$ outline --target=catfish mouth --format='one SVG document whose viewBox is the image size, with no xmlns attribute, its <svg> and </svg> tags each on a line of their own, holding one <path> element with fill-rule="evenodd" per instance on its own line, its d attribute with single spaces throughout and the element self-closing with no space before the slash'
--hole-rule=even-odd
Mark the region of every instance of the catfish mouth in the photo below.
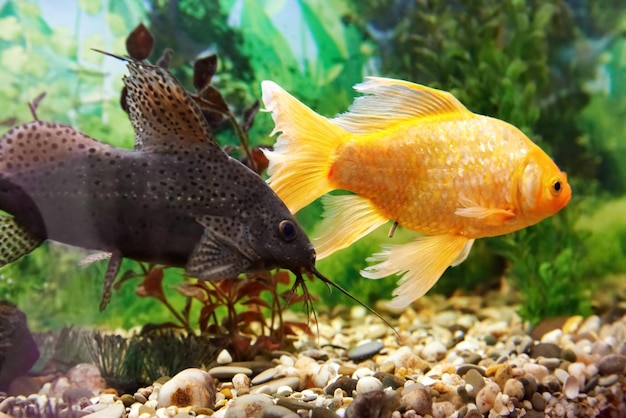
<svg viewBox="0 0 626 418">
<path fill-rule="evenodd" d="M 363 307 L 377 317 L 395 333 L 399 338 L 400 335 L 393 325 L 392 325 L 379 313 L 369 306 L 352 295 L 342 287 L 325 276 L 317 270 L 314 264 L 309 265 L 311 266 L 291 270 L 296 277 L 296 281 L 294 284 L 294 289 L 299 286 L 302 288 L 305 299 L 305 304 L 308 313 L 310 307 L 312 307 L 312 300 L 305 283 L 302 273 L 312 275 L 326 284 L 330 289 L 334 288 Z M 312 311 L 317 322 L 317 317 L 314 310 Z"/>
</svg>

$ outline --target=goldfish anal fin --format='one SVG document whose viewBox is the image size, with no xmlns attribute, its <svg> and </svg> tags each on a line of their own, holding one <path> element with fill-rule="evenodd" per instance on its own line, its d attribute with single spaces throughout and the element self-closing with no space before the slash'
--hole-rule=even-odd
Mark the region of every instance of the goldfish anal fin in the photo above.
<svg viewBox="0 0 626 418">
<path fill-rule="evenodd" d="M 367 260 L 380 263 L 368 267 L 360 273 L 365 277 L 372 279 L 378 279 L 394 274 L 401 274 L 398 286 L 393 292 L 394 299 L 387 305 L 394 308 L 404 308 L 427 292 L 437 281 L 448 267 L 459 263 L 468 255 L 472 240 L 462 236 L 451 235 L 421 236 L 409 243 L 387 247 L 383 252 L 376 254 Z"/>
<path fill-rule="evenodd" d="M 14 217 L 2 215 L 0 218 L 0 267 L 8 264 L 31 252 L 41 244 L 43 240 L 33 235 L 16 221 Z"/>
<path fill-rule="evenodd" d="M 323 258 L 338 250 L 346 247 L 385 223 L 389 220 L 378 213 L 370 201 L 357 195 L 343 195 L 337 196 L 325 195 L 322 199 L 324 207 L 324 218 L 318 229 L 322 233 L 314 242 L 318 260 Z"/>
<path fill-rule="evenodd" d="M 271 111 L 276 126 L 270 135 L 281 132 L 272 151 L 263 151 L 269 161 L 268 174 L 270 175 L 268 183 L 293 214 L 317 198 L 334 189 L 327 178 L 332 164 L 332 156 L 348 133 L 322 116 L 316 113 L 272 81 L 262 81 L 262 96 L 266 110 Z"/>
<path fill-rule="evenodd" d="M 202 237 L 192 253 L 187 263 L 186 270 L 188 275 L 204 280 L 210 280 L 234 277 L 246 270 L 258 256 L 245 244 L 243 226 L 234 220 L 225 217 L 211 216 L 201 216 L 196 219 L 205 229 Z"/>
<path fill-rule="evenodd" d="M 181 84 L 164 68 L 131 60 L 127 64 L 130 75 L 123 78 L 127 91 L 126 97 L 129 115 L 135 134 L 135 149 L 148 151 L 165 152 L 181 148 L 187 148 L 190 144 L 201 142 L 214 145 L 219 148 L 213 137 L 209 126 L 199 107 L 192 99 Z"/>
<path fill-rule="evenodd" d="M 347 112 L 336 118 L 332 121 L 351 133 L 358 135 L 364 135 L 386 130 L 392 126 L 407 121 L 447 115 L 453 115 L 457 116 L 465 115 L 469 117 L 474 115 L 450 93 L 406 81 L 376 77 L 368 77 L 365 82 L 356 85 L 354 89 L 366 95 L 356 99 Z"/>
<path fill-rule="evenodd" d="M 455 212 L 456 215 L 464 217 L 480 219 L 487 225 L 499 226 L 516 218 L 516 214 L 514 211 L 506 209 L 484 207 L 462 195 L 459 202 L 462 207 L 458 208 Z"/>
<path fill-rule="evenodd" d="M 105 310 L 111 299 L 112 295 L 112 291 L 111 291 L 113 284 L 121 266 L 122 261 L 123 257 L 120 253 L 112 253 L 109 259 L 105 276 L 102 295 L 99 308 L 101 312 Z"/>
</svg>

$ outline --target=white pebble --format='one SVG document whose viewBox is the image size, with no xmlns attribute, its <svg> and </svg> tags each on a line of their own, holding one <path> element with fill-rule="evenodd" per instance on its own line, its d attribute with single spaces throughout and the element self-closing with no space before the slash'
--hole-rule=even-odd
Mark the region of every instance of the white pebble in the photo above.
<svg viewBox="0 0 626 418">
<path fill-rule="evenodd" d="M 446 346 L 438 340 L 435 340 L 428 343 L 423 349 L 421 355 L 425 360 L 430 361 L 437 361 L 443 358 L 447 352 Z"/>
<path fill-rule="evenodd" d="M 224 350 L 221 350 L 217 357 L 216 362 L 221 365 L 231 363 L 233 360 L 231 354 L 226 349 L 222 349 Z"/>
<path fill-rule="evenodd" d="M 293 389 L 290 386 L 284 385 L 278 387 L 276 392 L 278 396 L 283 395 L 288 395 L 292 393 L 293 393 Z"/>
<path fill-rule="evenodd" d="M 564 384 L 566 380 L 569 376 L 568 372 L 562 369 L 558 368 L 554 370 L 554 374 L 561 383 Z"/>
<path fill-rule="evenodd" d="M 542 344 L 543 343 L 548 343 L 559 344 L 560 339 L 563 333 L 563 331 L 559 328 L 558 328 L 544 334 L 541 339 Z"/>
<path fill-rule="evenodd" d="M 382 389 L 383 386 L 380 380 L 372 376 L 366 376 L 358 380 L 356 387 L 356 392 L 360 394 Z"/>
<path fill-rule="evenodd" d="M 573 376 L 568 376 L 563 386 L 563 392 L 567 398 L 571 399 L 575 399 L 579 394 L 580 390 L 580 386 L 577 378 Z"/>
<path fill-rule="evenodd" d="M 374 371 L 370 369 L 365 367 L 362 367 L 357 369 L 353 372 L 352 377 L 354 379 L 359 379 L 363 378 L 367 376 L 372 376 L 376 373 Z"/>
</svg>

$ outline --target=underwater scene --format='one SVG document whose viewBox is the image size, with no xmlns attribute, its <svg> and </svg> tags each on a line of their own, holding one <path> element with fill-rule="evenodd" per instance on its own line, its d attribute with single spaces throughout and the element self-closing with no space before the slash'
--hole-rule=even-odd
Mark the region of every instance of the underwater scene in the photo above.
<svg viewBox="0 0 626 418">
<path fill-rule="evenodd" d="M 626 2 L 619 0 L 68 0 L 0 0 L 0 417 L 246 417 L 327 418 L 626 417 Z"/>
</svg>

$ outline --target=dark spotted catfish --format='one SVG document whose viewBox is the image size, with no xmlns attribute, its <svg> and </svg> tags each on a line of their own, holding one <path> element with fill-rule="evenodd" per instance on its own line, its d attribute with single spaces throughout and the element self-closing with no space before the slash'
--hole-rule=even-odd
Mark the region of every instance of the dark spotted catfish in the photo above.
<svg viewBox="0 0 626 418">
<path fill-rule="evenodd" d="M 130 150 L 113 147 L 81 133 L 68 126 L 36 121 L 12 128 L 0 139 L 0 209 L 10 214 L 0 217 L 0 267 L 30 252 L 47 239 L 84 248 L 111 253 L 105 280 L 105 288 L 101 308 L 109 301 L 110 289 L 123 257 L 147 262 L 183 267 L 190 276 L 206 280 L 234 277 L 240 273 L 279 267 L 293 271 L 299 284 L 303 283 L 301 273 L 308 272 L 337 287 L 315 269 L 315 253 L 311 242 L 283 203 L 258 175 L 228 155 L 218 146 L 200 109 L 176 79 L 165 69 L 145 63 L 128 61 L 129 76 L 124 77 L 129 115 L 135 134 L 135 150 Z"/>
</svg>

